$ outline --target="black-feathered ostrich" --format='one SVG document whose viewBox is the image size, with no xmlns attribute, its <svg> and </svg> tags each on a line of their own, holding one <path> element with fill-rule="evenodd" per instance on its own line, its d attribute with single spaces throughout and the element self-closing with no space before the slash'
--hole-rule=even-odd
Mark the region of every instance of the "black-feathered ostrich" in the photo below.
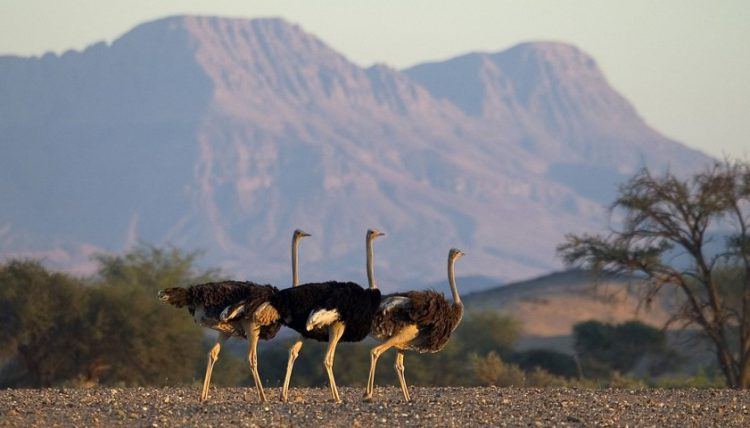
<svg viewBox="0 0 750 428">
<path fill-rule="evenodd" d="M 409 401 L 410 397 L 404 375 L 404 350 L 412 350 L 421 353 L 432 353 L 440 351 L 445 345 L 462 318 L 463 308 L 456 286 L 454 272 L 454 262 L 465 254 L 457 249 L 450 249 L 448 257 L 448 278 L 453 298 L 452 304 L 441 293 L 431 290 L 396 293 L 384 296 L 373 320 L 371 335 L 382 343 L 371 350 L 371 364 L 365 398 L 369 400 L 373 397 L 375 369 L 379 356 L 392 347 L 397 348 L 395 367 L 405 401 Z M 372 277 L 372 273 L 368 271 L 368 277 Z"/>
<path fill-rule="evenodd" d="M 196 323 L 218 331 L 218 336 L 216 342 L 209 352 L 207 366 L 200 401 L 207 400 L 213 367 L 218 358 L 222 346 L 232 336 L 248 338 L 248 359 L 261 402 L 266 400 L 257 365 L 257 343 L 259 339 L 268 340 L 274 338 L 281 326 L 278 322 L 259 325 L 253 318 L 254 311 L 278 292 L 277 288 L 270 285 L 262 285 L 251 282 L 224 281 L 197 285 L 186 288 L 174 287 L 159 291 L 159 299 L 180 308 L 187 306 Z M 298 280 L 297 263 L 297 255 L 300 239 L 310 235 L 298 229 L 293 232 L 292 243 L 292 274 L 294 286 Z"/>
<path fill-rule="evenodd" d="M 341 402 L 334 376 L 333 369 L 335 350 L 338 342 L 357 342 L 366 338 L 370 331 L 373 317 L 380 303 L 381 295 L 374 282 L 370 281 L 370 287 L 366 290 L 356 283 L 330 281 L 322 283 L 310 283 L 283 290 L 273 296 L 268 304 L 262 305 L 256 312 L 256 319 L 260 325 L 279 321 L 300 333 L 300 337 L 290 348 L 288 363 L 281 397 L 281 401 L 287 401 L 289 384 L 294 363 L 302 346 L 303 339 L 308 338 L 323 342 L 329 342 L 324 361 L 333 401 Z M 368 251 L 372 250 L 372 240 L 384 234 L 376 230 L 372 229 L 367 231 L 366 240 Z M 368 257 L 368 264 L 372 261 Z"/>
</svg>

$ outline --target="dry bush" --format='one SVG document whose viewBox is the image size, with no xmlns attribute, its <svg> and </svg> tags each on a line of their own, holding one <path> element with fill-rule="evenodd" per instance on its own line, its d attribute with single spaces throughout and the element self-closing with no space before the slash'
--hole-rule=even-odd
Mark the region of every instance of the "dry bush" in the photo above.
<svg viewBox="0 0 750 428">
<path fill-rule="evenodd" d="M 526 386 L 537 387 L 564 387 L 569 385 L 569 383 L 564 377 L 555 375 L 539 367 L 535 367 L 532 371 L 528 372 L 526 376 Z"/>
<path fill-rule="evenodd" d="M 492 351 L 483 357 L 475 355 L 471 356 L 472 365 L 475 377 L 482 385 L 493 386 L 523 386 L 525 383 L 525 373 L 516 365 L 503 362 L 496 352 Z"/>
</svg>

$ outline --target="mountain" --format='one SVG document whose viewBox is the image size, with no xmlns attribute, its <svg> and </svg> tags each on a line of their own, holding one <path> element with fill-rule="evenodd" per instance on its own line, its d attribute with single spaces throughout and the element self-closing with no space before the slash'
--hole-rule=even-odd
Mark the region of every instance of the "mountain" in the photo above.
<svg viewBox="0 0 750 428">
<path fill-rule="evenodd" d="M 469 310 L 497 310 L 513 317 L 521 322 L 524 336 L 538 338 L 552 338 L 571 334 L 572 328 L 576 323 L 593 319 L 610 323 L 617 323 L 637 319 L 648 324 L 660 327 L 668 321 L 674 305 L 678 302 L 676 294 L 665 292 L 653 301 L 650 307 L 639 305 L 639 280 L 622 276 L 615 276 L 604 279 L 596 279 L 589 273 L 578 270 L 570 270 L 550 274 L 469 294 L 462 299 Z"/>
<path fill-rule="evenodd" d="M 616 184 L 627 178 L 634 170 L 646 165 L 681 170 L 683 165 L 693 168 L 699 154 L 661 135 L 648 126 L 638 115 L 633 106 L 610 86 L 592 58 L 574 46 L 552 42 L 523 43 L 505 51 L 490 54 L 472 53 L 443 62 L 423 64 L 407 69 L 405 73 L 425 87 L 438 99 L 447 100 L 460 108 L 466 115 L 479 118 L 509 135 L 530 153 L 550 161 L 546 177 L 574 188 L 582 195 L 604 203 L 611 202 Z"/>
<path fill-rule="evenodd" d="M 601 203 L 611 197 L 613 184 L 642 166 L 692 172 L 710 159 L 657 133 L 611 88 L 591 57 L 571 46 L 557 43 L 528 43 L 494 54 L 476 53 L 400 71 L 381 64 L 362 69 L 301 28 L 280 19 L 236 19 L 179 15 L 139 25 L 112 43 L 97 43 L 83 51 L 29 58 L 0 56 L 0 199 L 0 252 L 7 256 L 44 257 L 53 265 L 83 271 L 92 268 L 88 258 L 95 251 L 121 251 L 140 241 L 206 250 L 206 264 L 220 265 L 231 275 L 284 284 L 289 280 L 288 241 L 296 226 L 314 234 L 301 247 L 301 274 L 303 281 L 343 278 L 364 282 L 364 230 L 374 226 L 388 233 L 375 244 L 378 284 L 386 290 L 444 280 L 446 250 L 455 245 L 469 254 L 457 268 L 461 275 L 511 280 L 547 272 L 560 267 L 553 250 L 567 232 L 601 229 L 606 220 Z"/>
</svg>

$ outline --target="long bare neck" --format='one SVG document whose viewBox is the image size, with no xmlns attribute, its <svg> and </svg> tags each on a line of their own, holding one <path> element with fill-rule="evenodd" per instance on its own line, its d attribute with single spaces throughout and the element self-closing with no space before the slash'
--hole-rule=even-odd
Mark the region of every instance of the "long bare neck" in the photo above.
<svg viewBox="0 0 750 428">
<path fill-rule="evenodd" d="M 299 236 L 294 236 L 292 242 L 291 254 L 292 264 L 292 274 L 293 278 L 292 282 L 292 286 L 295 287 L 299 284 L 298 267 L 298 251 L 300 240 Z"/>
<path fill-rule="evenodd" d="M 378 288 L 375 282 L 374 274 L 373 257 L 373 240 L 368 236 L 366 243 L 367 267 L 367 272 L 369 288 L 372 289 Z"/>
<path fill-rule="evenodd" d="M 455 259 L 448 257 L 448 277 L 451 290 L 453 298 L 455 304 L 461 304 L 461 300 L 456 286 L 454 269 Z"/>
</svg>

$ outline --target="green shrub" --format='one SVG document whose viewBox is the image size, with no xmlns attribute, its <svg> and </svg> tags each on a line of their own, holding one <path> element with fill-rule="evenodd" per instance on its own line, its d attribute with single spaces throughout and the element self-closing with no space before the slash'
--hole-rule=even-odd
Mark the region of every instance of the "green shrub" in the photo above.
<svg viewBox="0 0 750 428">
<path fill-rule="evenodd" d="M 83 281 L 66 274 L 49 272 L 38 261 L 10 261 L 0 267 L 0 355 L 6 362 L 0 377 L 0 387 L 49 386 L 68 379 L 76 378 L 78 374 L 86 372 L 86 356 L 89 349 L 87 336 L 90 330 L 85 319 L 85 311 L 88 300 Z"/>
<path fill-rule="evenodd" d="M 161 304 L 156 297 L 156 290 L 167 286 L 184 285 L 204 281 L 215 276 L 212 271 L 196 272 L 194 268 L 195 254 L 185 254 L 177 250 L 166 251 L 148 247 L 140 247 L 122 256 L 98 256 L 99 270 L 94 279 L 79 279 L 63 273 L 50 272 L 36 261 L 10 261 L 0 265 L 0 355 L 5 362 L 0 377 L 0 386 L 93 385 L 97 383 L 131 385 L 153 384 L 158 385 L 186 383 L 194 379 L 196 361 L 206 358 L 201 348 L 202 330 L 193 323 L 187 311 L 174 309 Z"/>
</svg>

